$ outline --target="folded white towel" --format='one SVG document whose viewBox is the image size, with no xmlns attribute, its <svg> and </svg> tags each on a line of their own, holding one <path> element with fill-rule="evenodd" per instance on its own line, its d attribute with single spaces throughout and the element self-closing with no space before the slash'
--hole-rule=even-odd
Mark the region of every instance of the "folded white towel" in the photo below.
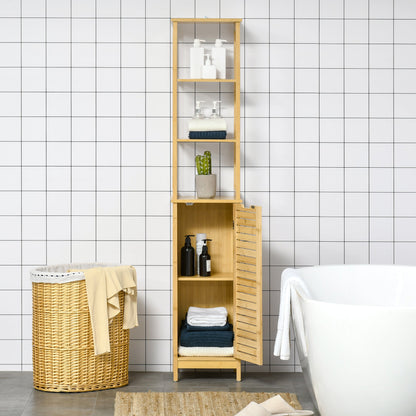
<svg viewBox="0 0 416 416">
<path fill-rule="evenodd" d="M 286 402 L 280 395 L 275 395 L 277 396 L 272 397 L 261 403 L 261 407 L 262 406 L 271 413 L 273 414 L 287 412 L 293 412 L 295 409 Z"/>
<path fill-rule="evenodd" d="M 222 326 L 226 325 L 227 321 L 227 317 L 228 313 L 225 307 L 208 308 L 204 308 L 194 307 L 190 306 L 188 310 L 187 317 L 187 324 L 195 326 L 203 326 L 207 327 L 212 326 Z"/>
<path fill-rule="evenodd" d="M 191 119 L 189 123 L 189 131 L 227 131 L 227 125 L 225 119 L 221 118 L 212 119 L 210 118 L 205 118 L 203 119 Z"/>
<path fill-rule="evenodd" d="M 304 356 L 307 356 L 307 352 L 303 320 L 299 297 L 310 297 L 309 291 L 304 282 L 297 274 L 295 269 L 285 269 L 282 274 L 279 316 L 276 339 L 274 349 L 274 355 L 279 356 L 283 360 L 288 360 L 290 357 L 290 336 L 289 332 L 290 322 L 290 313 L 292 308 L 292 315 L 294 323 L 297 329 L 297 333 Z"/>
<path fill-rule="evenodd" d="M 250 402 L 247 406 L 235 415 L 236 416 L 271 416 L 271 413 L 262 406 L 254 402 Z"/>
<path fill-rule="evenodd" d="M 179 346 L 178 353 L 181 356 L 190 356 L 188 357 L 197 356 L 233 356 L 234 352 L 234 347 L 189 347 Z"/>
<path fill-rule="evenodd" d="M 280 395 L 277 395 L 259 404 L 254 402 L 250 402 L 245 408 L 234 416 L 266 416 L 270 415 L 277 416 L 310 416 L 314 414 L 314 412 L 309 410 L 296 410 L 285 401 Z"/>
</svg>

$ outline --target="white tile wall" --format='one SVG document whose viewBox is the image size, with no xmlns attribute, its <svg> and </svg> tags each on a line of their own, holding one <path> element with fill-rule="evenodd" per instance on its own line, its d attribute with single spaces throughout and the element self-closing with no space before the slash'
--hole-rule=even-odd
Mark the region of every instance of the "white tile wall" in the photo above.
<svg viewBox="0 0 416 416">
<path fill-rule="evenodd" d="M 137 267 L 139 278 L 139 327 L 131 332 L 131 369 L 168 372 L 171 367 L 171 201 L 171 121 L 171 17 L 244 17 L 241 36 L 242 76 L 241 140 L 242 188 L 245 203 L 263 205 L 264 273 L 264 371 L 298 371 L 298 361 L 283 362 L 272 356 L 279 301 L 280 273 L 287 266 L 340 263 L 394 263 L 415 264 L 416 230 L 416 121 L 416 3 L 408 0 L 58 0 L 15 0 L 0 2 L 0 321 L 0 370 L 31 369 L 31 289 L 28 272 L 36 266 L 55 263 L 98 261 L 131 263 Z M 232 148 L 226 145 L 180 146 L 180 190 L 193 193 L 193 157 L 208 148 L 212 151 L 214 167 L 220 178 L 220 191 L 226 195 L 232 188 Z M 184 135 L 195 99 L 223 99 L 223 111 L 233 135 L 230 86 L 181 86 L 179 132 Z M 220 36 L 232 41 L 229 26 L 193 26 L 180 31 L 180 74 L 187 76 L 187 50 L 195 35 L 211 41 Z M 232 45 L 227 45 L 228 52 L 231 77 Z"/>
</svg>

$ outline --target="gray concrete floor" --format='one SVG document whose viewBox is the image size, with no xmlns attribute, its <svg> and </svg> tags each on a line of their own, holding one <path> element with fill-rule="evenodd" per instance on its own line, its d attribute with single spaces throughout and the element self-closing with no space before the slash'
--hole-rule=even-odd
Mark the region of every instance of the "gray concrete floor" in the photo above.
<svg viewBox="0 0 416 416">
<path fill-rule="evenodd" d="M 42 392 L 32 389 L 32 372 L 0 372 L 0 416 L 113 416 L 114 410 L 114 401 L 117 391 L 132 392 L 161 391 L 171 392 L 182 391 L 208 391 L 289 392 L 297 394 L 298 398 L 304 409 L 314 410 L 318 416 L 312 402 L 301 373 L 242 373 L 242 382 L 236 382 L 233 372 L 192 372 L 180 373 L 180 382 L 172 382 L 172 373 L 149 373 L 131 372 L 129 376 L 129 385 L 123 388 L 84 393 L 52 393 Z"/>
</svg>

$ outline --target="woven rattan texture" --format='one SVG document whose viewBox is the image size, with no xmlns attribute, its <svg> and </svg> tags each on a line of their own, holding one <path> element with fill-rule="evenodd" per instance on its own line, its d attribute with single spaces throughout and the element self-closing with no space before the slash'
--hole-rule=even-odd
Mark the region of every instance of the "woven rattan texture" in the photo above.
<svg viewBox="0 0 416 416">
<path fill-rule="evenodd" d="M 128 384 L 129 330 L 122 330 L 124 311 L 124 293 L 120 292 L 120 306 L 121 312 L 113 320 L 109 327 L 111 352 L 96 356 L 94 352 L 94 346 L 86 290 L 85 280 L 61 284 L 39 283 L 32 283 L 33 319 L 33 380 L 35 389 L 53 392 L 76 392 L 100 390 L 124 386 Z"/>
</svg>

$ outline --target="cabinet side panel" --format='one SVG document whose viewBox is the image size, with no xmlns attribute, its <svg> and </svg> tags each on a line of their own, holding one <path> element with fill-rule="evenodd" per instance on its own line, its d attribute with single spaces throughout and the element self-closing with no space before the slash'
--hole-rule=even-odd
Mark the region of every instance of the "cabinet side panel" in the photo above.
<svg viewBox="0 0 416 416">
<path fill-rule="evenodd" d="M 178 307 L 178 269 L 177 254 L 178 250 L 177 239 L 178 230 L 177 226 L 178 222 L 178 205 L 174 203 L 173 206 L 172 234 L 173 240 L 172 248 L 173 252 L 172 254 L 173 264 L 172 276 L 173 280 L 172 285 L 172 333 L 173 361 L 173 365 L 174 379 L 178 380 L 177 379 L 178 365 L 177 361 L 178 353 L 178 336 L 179 332 Z"/>
</svg>

